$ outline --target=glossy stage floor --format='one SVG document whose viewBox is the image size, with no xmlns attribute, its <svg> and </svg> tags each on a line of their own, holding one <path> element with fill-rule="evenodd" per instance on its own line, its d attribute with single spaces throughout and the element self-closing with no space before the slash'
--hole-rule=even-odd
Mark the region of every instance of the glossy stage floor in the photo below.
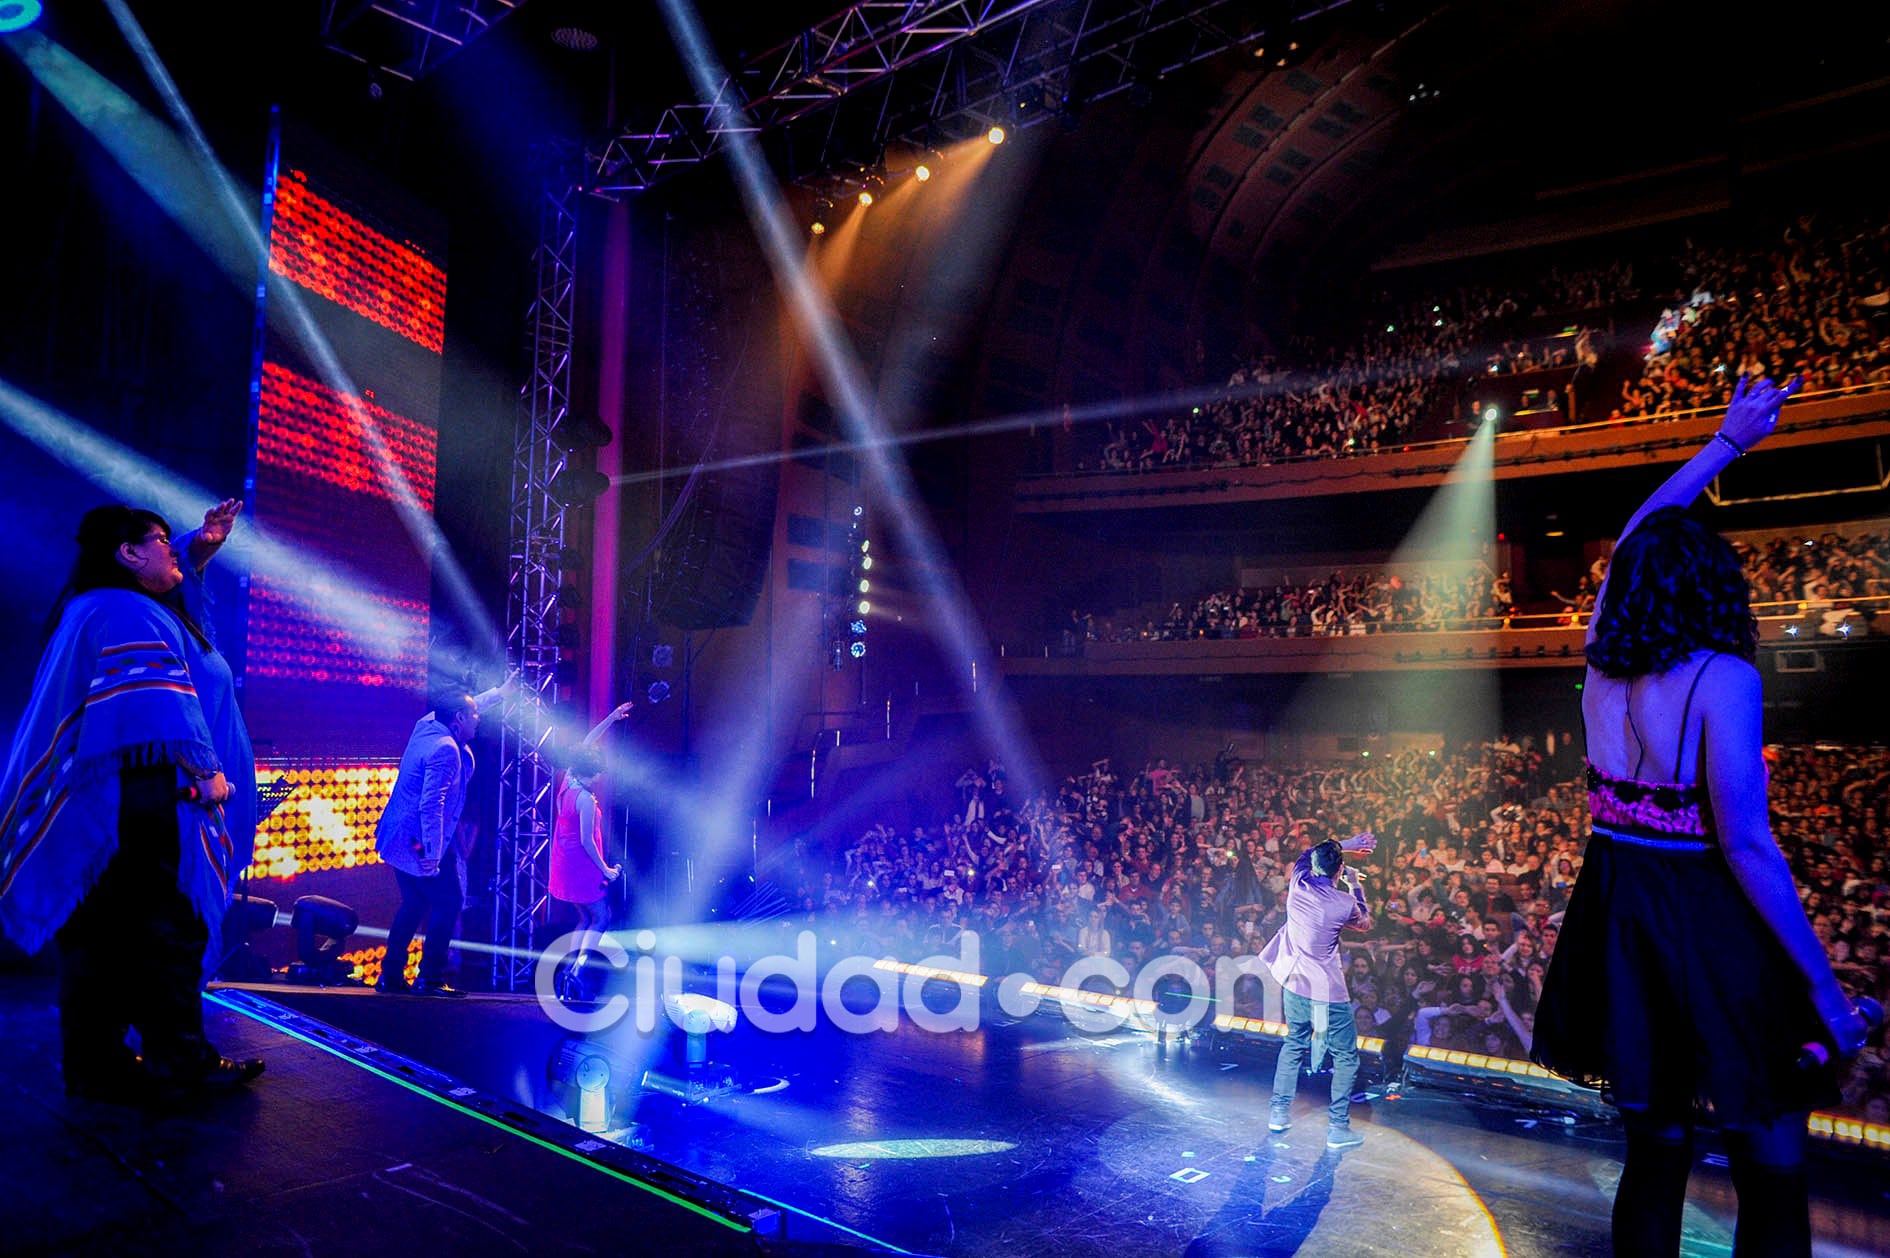
<svg viewBox="0 0 1890 1258">
<path fill-rule="evenodd" d="M 1145 1031 L 1082 1034 L 1056 1014 L 986 1020 L 976 1033 L 930 1033 L 903 1019 L 893 1033 L 844 1034 L 822 1019 L 812 1033 L 764 1034 L 744 1024 L 709 1039 L 709 1067 L 690 1073 L 680 1033 L 600 1036 L 609 1107 L 577 1112 L 606 1136 L 573 1125 L 572 1042 L 529 997 L 476 996 L 457 1002 L 276 985 L 214 990 L 209 1019 L 224 1050 L 267 1056 L 270 1069 L 250 1092 L 181 1113 L 155 1114 L 63 1098 L 58 1092 L 51 984 L 43 977 L 0 977 L 7 1033 L 5 1200 L 0 1221 L 5 1252 L 327 1254 L 499 1253 L 1085 1255 L 1602 1255 L 1622 1143 L 1607 1120 L 1364 1075 L 1353 1121 L 1366 1143 L 1341 1154 L 1325 1149 L 1324 1076 L 1305 1079 L 1290 1132 L 1266 1132 L 1272 1047 L 1223 1036 L 1160 1040 Z M 1819 1144 L 1814 1150 L 1814 1219 L 1821 1255 L 1890 1253 L 1889 1181 L 1881 1155 Z M 1688 1200 L 1686 1254 L 1729 1253 L 1733 1201 L 1725 1169 L 1708 1142 Z"/>
</svg>

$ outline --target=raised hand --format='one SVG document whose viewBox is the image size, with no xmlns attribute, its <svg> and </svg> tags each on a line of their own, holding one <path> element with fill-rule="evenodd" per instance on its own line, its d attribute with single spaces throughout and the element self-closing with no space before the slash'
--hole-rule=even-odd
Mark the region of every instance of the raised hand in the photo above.
<svg viewBox="0 0 1890 1258">
<path fill-rule="evenodd" d="M 1340 842 L 1341 849 L 1349 853 L 1368 855 L 1375 851 L 1376 841 L 1375 835 L 1369 832 L 1362 832 Z"/>
<path fill-rule="evenodd" d="M 198 536 L 206 545 L 219 546 L 228 539 L 236 518 L 244 506 L 243 500 L 232 498 L 221 501 L 206 512 Z"/>
<path fill-rule="evenodd" d="M 627 718 L 636 707 L 634 701 L 626 701 L 616 706 L 610 714 L 610 720 L 615 721 L 620 721 Z"/>
<path fill-rule="evenodd" d="M 1769 380 L 1742 376 L 1739 380 L 1718 434 L 1742 451 L 1748 451 L 1772 433 L 1777 424 L 1781 405 L 1803 388 L 1804 377 L 1793 378 L 1782 387 L 1774 386 Z"/>
</svg>

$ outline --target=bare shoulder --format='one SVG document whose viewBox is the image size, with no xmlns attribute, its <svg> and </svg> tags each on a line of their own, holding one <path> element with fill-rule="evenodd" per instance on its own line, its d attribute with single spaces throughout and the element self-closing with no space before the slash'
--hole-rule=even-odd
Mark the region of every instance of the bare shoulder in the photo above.
<svg viewBox="0 0 1890 1258">
<path fill-rule="evenodd" d="M 1751 662 L 1734 655 L 1714 654 L 1701 679 L 1701 690 L 1731 698 L 1748 696 L 1760 693 L 1761 677 L 1755 665 Z"/>
</svg>

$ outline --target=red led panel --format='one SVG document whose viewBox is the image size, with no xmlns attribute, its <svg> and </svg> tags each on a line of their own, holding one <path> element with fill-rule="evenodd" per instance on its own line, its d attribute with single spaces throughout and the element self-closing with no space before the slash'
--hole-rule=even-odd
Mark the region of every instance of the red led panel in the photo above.
<svg viewBox="0 0 1890 1258">
<path fill-rule="evenodd" d="M 394 241 L 308 188 L 304 172 L 291 170 L 278 181 L 271 234 L 270 270 L 436 353 L 442 351 L 446 272 L 409 243 Z"/>
<path fill-rule="evenodd" d="M 326 600 L 312 587 L 300 587 L 260 573 L 252 577 L 250 588 L 250 633 L 246 674 L 255 678 L 273 678 L 308 686 L 338 683 L 424 695 L 427 679 L 430 608 L 424 598 L 400 599 L 364 591 L 351 592 L 350 617 L 372 616 L 386 650 L 369 650 L 352 627 L 340 627 L 318 613 Z M 311 707 L 323 696 L 311 694 L 304 701 Z"/>
<path fill-rule="evenodd" d="M 394 499 L 393 487 L 385 464 L 369 443 L 360 420 L 363 415 L 371 419 L 387 451 L 408 481 L 423 510 L 433 507 L 437 434 L 431 429 L 361 398 L 350 402 L 342 394 L 273 361 L 263 363 L 257 444 L 257 464 L 285 469 L 344 489 Z"/>
</svg>

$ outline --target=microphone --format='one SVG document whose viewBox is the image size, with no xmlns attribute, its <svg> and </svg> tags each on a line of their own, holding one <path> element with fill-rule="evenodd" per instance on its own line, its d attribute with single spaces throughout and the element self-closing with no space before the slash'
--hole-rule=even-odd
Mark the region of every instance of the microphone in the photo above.
<svg viewBox="0 0 1890 1258">
<path fill-rule="evenodd" d="M 1831 1049 L 1821 1040 L 1811 1040 L 1802 1045 L 1795 1059 L 1795 1065 L 1801 1070 L 1820 1069 L 1830 1064 L 1832 1057 Z M 1882 1005 L 1873 998 L 1864 995 L 1854 1001 L 1853 1008 L 1866 1022 L 1869 1031 L 1873 1031 L 1883 1024 L 1884 1012 Z"/>
</svg>

